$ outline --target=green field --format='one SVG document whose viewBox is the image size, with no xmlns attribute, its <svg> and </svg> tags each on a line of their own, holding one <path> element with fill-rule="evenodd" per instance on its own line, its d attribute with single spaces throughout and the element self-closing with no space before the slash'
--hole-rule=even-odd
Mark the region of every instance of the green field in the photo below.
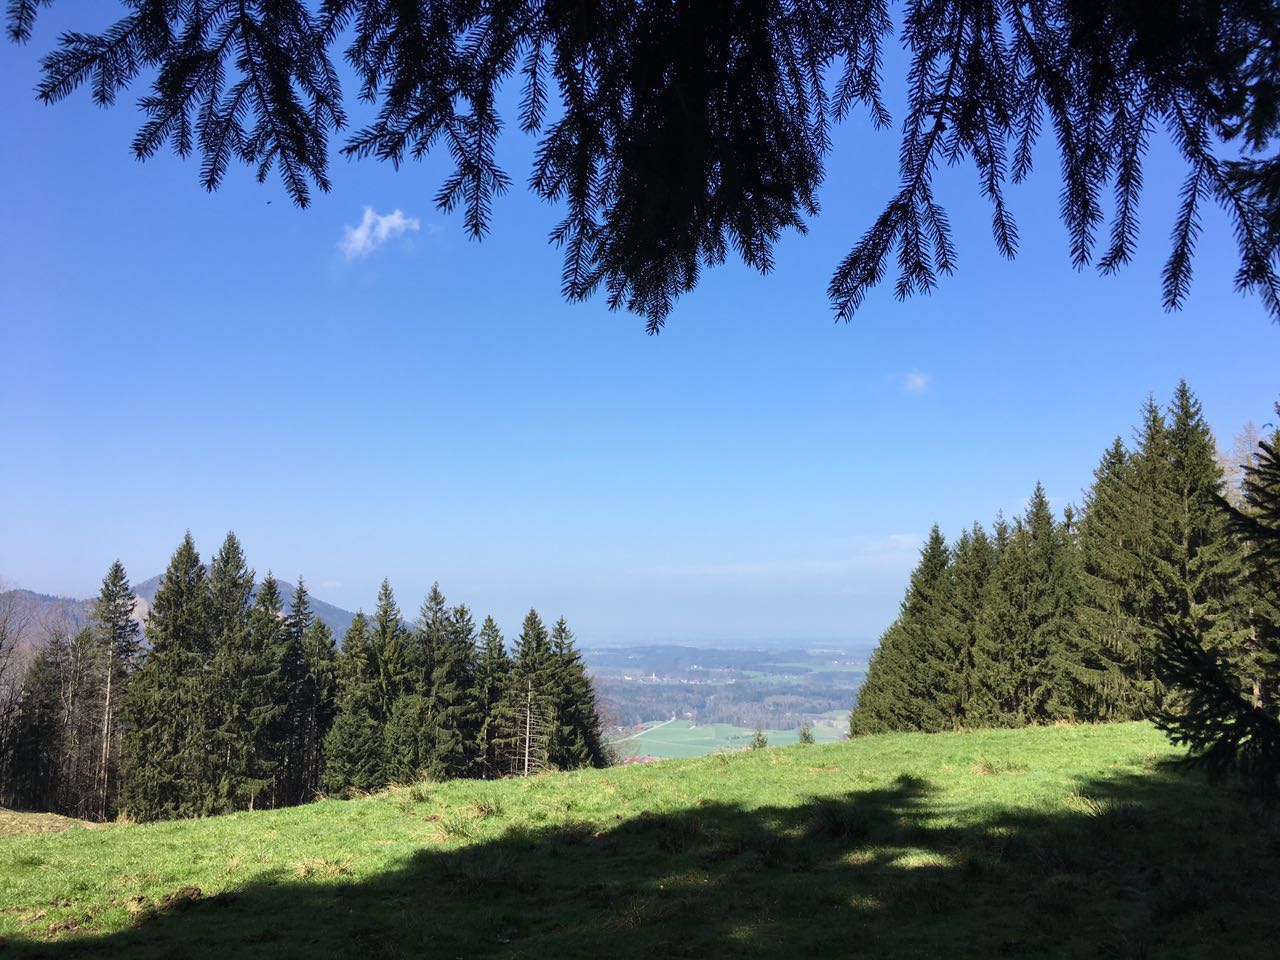
<svg viewBox="0 0 1280 960">
<path fill-rule="evenodd" d="M 1146 724 L 868 737 L 846 743 L 735 753 L 684 761 L 493 782 L 463 782 L 402 788 L 362 799 L 208 820 L 0 837 L 0 953 L 17 956 L 396 958 L 828 957 L 1275 958 L 1280 935 L 1279 830 L 1275 817 L 1252 808 L 1232 793 L 1167 767 L 1179 754 Z"/>
<path fill-rule="evenodd" d="M 710 724 L 698 725 L 686 720 L 674 720 L 639 734 L 614 742 L 614 748 L 620 757 L 645 755 L 669 759 L 700 757 L 720 751 L 744 749 L 750 744 L 755 730 L 727 724 Z M 826 721 L 813 725 L 814 739 L 820 743 L 836 742 L 847 733 L 847 715 L 842 714 L 839 723 Z M 798 743 L 799 730 L 764 730 L 770 746 L 784 746 Z"/>
</svg>

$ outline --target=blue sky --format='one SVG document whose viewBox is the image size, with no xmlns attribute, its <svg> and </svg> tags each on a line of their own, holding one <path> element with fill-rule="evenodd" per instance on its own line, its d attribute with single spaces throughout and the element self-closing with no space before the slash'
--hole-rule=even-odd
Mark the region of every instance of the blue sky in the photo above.
<svg viewBox="0 0 1280 960">
<path fill-rule="evenodd" d="M 334 190 L 300 212 L 273 179 L 262 187 L 241 167 L 214 196 L 198 187 L 198 162 L 164 155 L 140 165 L 127 150 L 138 119 L 130 103 L 98 111 L 83 92 L 53 108 L 34 102 L 35 60 L 62 25 L 98 26 L 63 5 L 40 22 L 35 43 L 0 57 L 0 104 L 11 138 L 0 159 L 9 215 L 0 239 L 0 330 L 5 449 L 0 483 L 0 579 L 46 592 L 87 595 L 117 555 L 138 580 L 160 571 L 187 527 L 207 554 L 234 528 L 258 571 L 305 577 L 316 594 L 348 608 L 369 607 L 385 575 L 411 611 L 433 581 L 513 632 L 527 607 L 568 617 L 583 642 L 708 639 L 858 641 L 874 638 L 893 616 L 920 540 L 935 519 L 952 536 L 973 520 L 1019 510 L 1038 479 L 1058 506 L 1078 499 L 1102 450 L 1116 433 L 1128 435 L 1149 390 L 1165 400 L 1179 377 L 1188 378 L 1215 429 L 1227 436 L 1246 420 L 1266 421 L 1280 389 L 1280 332 L 1255 300 L 1232 292 L 1232 234 L 1219 213 L 1206 215 L 1191 300 L 1179 315 L 1162 312 L 1158 286 L 1181 170 L 1159 143 L 1149 163 L 1139 259 L 1115 278 L 1073 271 L 1058 214 L 1055 156 L 1045 149 L 1031 181 L 1010 193 L 1023 241 L 1013 264 L 996 255 L 971 166 L 943 171 L 937 184 L 955 225 L 960 271 L 932 295 L 899 305 L 888 288 L 877 291 L 851 325 L 834 324 L 824 292 L 831 270 L 880 209 L 896 182 L 897 136 L 856 121 L 839 128 L 820 216 L 806 236 L 786 236 L 768 278 L 733 264 L 711 271 L 654 338 L 638 318 L 559 298 L 559 254 L 544 241 L 559 212 L 518 188 L 496 202 L 493 234 L 478 245 L 430 202 L 446 169 L 444 157 L 402 168 L 334 159 Z M 343 250 L 367 209 L 404 218 L 376 249 Z M 526 180 L 533 141 L 513 131 L 500 153 L 518 185 Z M 895 104 L 902 84 L 890 63 L 888 89 Z"/>
</svg>

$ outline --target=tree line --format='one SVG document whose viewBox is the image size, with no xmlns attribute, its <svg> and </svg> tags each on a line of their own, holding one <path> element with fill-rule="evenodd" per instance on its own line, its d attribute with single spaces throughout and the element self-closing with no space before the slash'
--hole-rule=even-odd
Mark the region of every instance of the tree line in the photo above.
<svg viewBox="0 0 1280 960">
<path fill-rule="evenodd" d="M 303 583 L 286 611 L 278 582 L 269 574 L 257 585 L 234 533 L 205 567 L 189 532 L 172 556 L 142 627 L 135 616 L 136 600 L 122 564 L 112 563 L 84 628 L 53 627 L 13 688 L 12 708 L 0 718 L 0 804 L 101 820 L 122 816 L 143 821 L 304 804 L 323 794 L 349 795 L 419 778 L 491 777 L 607 764 L 608 758 L 591 682 L 564 618 L 548 629 L 534 609 L 525 618 L 512 653 L 491 616 L 479 628 L 466 605 L 450 606 L 436 583 L 413 624 L 405 622 L 388 581 L 383 582 L 372 617 L 358 612 L 338 647 L 331 630 L 314 615 Z"/>
<path fill-rule="evenodd" d="M 949 546 L 936 525 L 923 548 L 897 616 L 880 640 L 849 721 L 852 735 L 889 731 L 1151 718 L 1216 770 L 1245 765 L 1273 786 L 1280 759 L 1280 429 L 1254 447 L 1240 467 L 1238 490 L 1228 490 L 1213 438 L 1193 391 L 1182 381 L 1166 410 L 1148 399 L 1132 450 L 1118 437 L 1104 452 L 1078 514 L 1070 505 L 1057 518 L 1038 484 L 1023 515 L 1009 522 L 999 517 L 990 531 L 976 523 Z"/>
</svg>

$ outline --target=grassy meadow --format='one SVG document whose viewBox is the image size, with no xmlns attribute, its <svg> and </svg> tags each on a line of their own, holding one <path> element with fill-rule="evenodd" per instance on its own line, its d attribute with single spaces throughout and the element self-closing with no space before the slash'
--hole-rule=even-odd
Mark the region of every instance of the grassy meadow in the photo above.
<svg viewBox="0 0 1280 960">
<path fill-rule="evenodd" d="M 669 759 L 698 757 L 721 751 L 743 749 L 749 745 L 755 733 L 754 729 L 722 723 L 712 724 L 696 724 L 687 720 L 673 720 L 639 734 L 615 742 L 613 746 L 619 757 L 646 755 Z M 813 736 L 818 743 L 835 742 L 848 733 L 847 713 L 843 713 L 838 721 L 813 724 Z M 763 730 L 771 746 L 784 746 L 798 743 L 799 730 L 770 730 Z"/>
<path fill-rule="evenodd" d="M 940 734 L 902 734 L 517 780 L 418 785 L 364 798 L 196 821 L 11 835 L 22 815 L 6 814 L 10 834 L 0 837 L 0 953 L 21 957 L 462 957 L 959 957 L 1274 958 L 1280 938 L 1280 826 L 1233 794 L 1168 767 L 1179 754 L 1146 724 Z"/>
</svg>

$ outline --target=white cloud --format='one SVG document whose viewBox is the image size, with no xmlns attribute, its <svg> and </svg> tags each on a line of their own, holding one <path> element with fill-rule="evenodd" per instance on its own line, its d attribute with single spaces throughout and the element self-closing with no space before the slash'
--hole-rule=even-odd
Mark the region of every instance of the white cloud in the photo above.
<svg viewBox="0 0 1280 960">
<path fill-rule="evenodd" d="M 341 587 L 341 582 L 334 579 L 329 579 L 321 582 L 319 586 L 324 590 L 335 590 Z"/>
<path fill-rule="evenodd" d="M 904 376 L 902 384 L 904 391 L 911 393 L 920 393 L 924 391 L 929 382 L 929 376 L 921 372 L 917 369 L 914 369 Z"/>
<path fill-rule="evenodd" d="M 344 236 L 339 246 L 347 260 L 366 257 L 388 241 L 409 231 L 418 232 L 421 226 L 419 219 L 407 216 L 398 208 L 388 214 L 378 214 L 370 207 L 365 207 L 361 223 L 356 227 L 344 226 Z"/>
</svg>

